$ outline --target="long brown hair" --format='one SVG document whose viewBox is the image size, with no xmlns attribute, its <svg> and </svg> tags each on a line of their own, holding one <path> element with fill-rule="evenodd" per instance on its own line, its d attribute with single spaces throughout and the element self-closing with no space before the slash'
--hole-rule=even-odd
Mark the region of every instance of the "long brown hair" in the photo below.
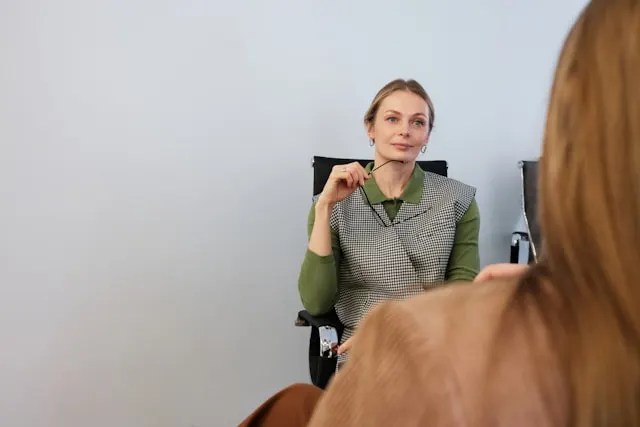
<svg viewBox="0 0 640 427">
<path fill-rule="evenodd" d="M 544 320 L 568 388 L 569 426 L 640 426 L 640 0 L 591 0 L 571 30 L 559 58 L 549 105 L 542 155 L 540 160 L 539 205 L 540 228 L 544 237 L 541 259 L 520 282 L 509 311 L 514 313 L 532 310 Z"/>
</svg>

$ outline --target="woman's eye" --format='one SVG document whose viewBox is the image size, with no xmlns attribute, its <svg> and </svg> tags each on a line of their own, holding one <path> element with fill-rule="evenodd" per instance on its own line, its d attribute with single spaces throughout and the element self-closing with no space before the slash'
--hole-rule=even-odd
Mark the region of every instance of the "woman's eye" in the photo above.
<svg viewBox="0 0 640 427">
<path fill-rule="evenodd" d="M 422 127 L 425 125 L 425 122 L 421 120 L 416 120 L 415 123 L 417 126 Z"/>
<path fill-rule="evenodd" d="M 391 123 L 396 123 L 397 121 L 398 120 L 394 117 L 388 117 L 387 120 L 388 121 Z"/>
</svg>

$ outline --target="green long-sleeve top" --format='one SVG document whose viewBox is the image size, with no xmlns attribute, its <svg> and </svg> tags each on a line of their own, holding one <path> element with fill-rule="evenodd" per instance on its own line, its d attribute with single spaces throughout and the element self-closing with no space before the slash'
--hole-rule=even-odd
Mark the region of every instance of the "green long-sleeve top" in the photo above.
<svg viewBox="0 0 640 427">
<path fill-rule="evenodd" d="M 313 315 L 318 315 L 330 312 L 336 300 L 338 292 L 338 274 L 342 253 L 340 248 L 339 237 L 336 231 L 331 229 L 332 252 L 326 256 L 320 256 L 307 248 L 300 271 L 298 285 L 300 297 L 304 308 Z M 445 277 L 446 281 L 471 281 L 478 273 L 480 266 L 478 243 L 480 224 L 480 217 L 478 205 L 475 198 L 465 213 L 457 223 L 454 242 L 450 256 Z M 387 198 L 379 188 L 373 177 L 365 182 L 363 188 L 371 204 L 382 204 L 390 220 L 394 219 L 404 201 L 411 203 L 419 203 L 423 194 L 424 180 L 424 172 L 417 164 L 413 173 L 399 198 Z M 315 220 L 315 204 L 313 204 L 308 214 L 308 236 L 310 237 Z M 364 169 L 368 172 L 373 168 L 373 162 Z"/>
</svg>

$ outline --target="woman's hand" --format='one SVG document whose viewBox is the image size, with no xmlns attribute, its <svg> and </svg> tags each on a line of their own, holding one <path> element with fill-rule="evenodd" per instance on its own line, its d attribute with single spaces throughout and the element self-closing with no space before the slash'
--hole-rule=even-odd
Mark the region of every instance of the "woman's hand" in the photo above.
<svg viewBox="0 0 640 427">
<path fill-rule="evenodd" d="M 337 165 L 333 167 L 321 194 L 318 201 L 330 206 L 334 206 L 338 202 L 344 199 L 356 190 L 359 186 L 364 185 L 365 181 L 369 179 L 369 175 L 364 168 L 359 162 L 354 162 L 344 165 Z"/>
<path fill-rule="evenodd" d="M 473 282 L 480 282 L 500 278 L 515 278 L 521 276 L 529 269 L 529 265 L 524 264 L 502 263 L 497 264 L 491 264 L 482 269 L 476 277 Z"/>
<path fill-rule="evenodd" d="M 339 346 L 338 351 L 338 355 L 340 355 L 346 352 L 351 349 L 353 337 L 349 337 L 342 345 Z"/>
</svg>

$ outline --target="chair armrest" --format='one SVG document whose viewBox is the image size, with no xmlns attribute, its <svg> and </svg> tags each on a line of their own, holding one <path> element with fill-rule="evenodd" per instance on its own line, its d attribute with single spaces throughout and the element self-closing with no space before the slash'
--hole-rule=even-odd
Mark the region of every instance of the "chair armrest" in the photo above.
<svg viewBox="0 0 640 427">
<path fill-rule="evenodd" d="M 336 314 L 335 311 L 322 315 L 318 316 L 311 315 L 308 311 L 304 310 L 299 312 L 295 324 L 297 326 L 310 326 L 318 328 L 324 326 L 328 326 L 333 327 L 341 331 L 343 327 Z"/>
<path fill-rule="evenodd" d="M 319 357 L 325 359 L 332 359 L 338 356 L 337 352 L 343 327 L 334 310 L 329 313 L 319 316 L 314 316 L 305 310 L 299 312 L 296 321 L 296 326 L 312 326 L 311 338 L 309 351 L 311 356 Z"/>
</svg>

